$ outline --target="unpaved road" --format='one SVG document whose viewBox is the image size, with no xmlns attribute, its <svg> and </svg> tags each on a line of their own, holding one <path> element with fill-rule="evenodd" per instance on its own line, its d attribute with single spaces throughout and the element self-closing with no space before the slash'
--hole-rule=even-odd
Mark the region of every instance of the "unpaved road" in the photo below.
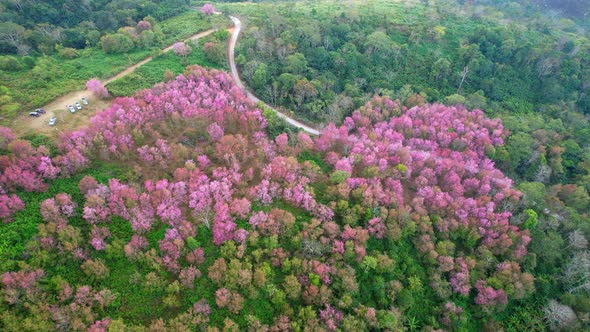
<svg viewBox="0 0 590 332">
<path fill-rule="evenodd" d="M 24 135 L 30 133 L 56 134 L 62 131 L 74 129 L 79 127 L 88 123 L 88 121 L 96 112 L 109 106 L 109 102 L 95 99 L 90 91 L 85 90 L 74 91 L 66 94 L 41 107 L 46 110 L 46 114 L 36 117 L 20 117 L 16 119 L 12 127 L 16 133 Z M 105 85 L 127 75 L 143 65 L 151 61 L 153 57 L 148 57 L 113 76 L 102 81 L 102 84 Z M 84 105 L 82 110 L 72 114 L 68 111 L 68 105 L 73 105 L 76 101 L 80 102 L 81 97 L 86 97 L 90 103 L 88 106 Z M 217 29 L 212 29 L 192 35 L 184 41 L 192 41 L 197 40 L 217 31 Z M 50 127 L 48 123 L 50 116 L 57 116 L 56 126 Z M 173 44 L 161 50 L 165 53 L 172 50 Z"/>
<path fill-rule="evenodd" d="M 23 135 L 33 133 L 41 133 L 51 135 L 56 135 L 63 131 L 75 129 L 87 124 L 89 120 L 96 112 L 109 106 L 109 101 L 99 100 L 93 97 L 91 92 L 87 90 L 80 90 L 68 93 L 54 100 L 41 108 L 45 109 L 47 113 L 36 118 L 28 117 L 23 117 L 17 118 L 12 127 L 16 133 Z M 244 90 L 248 98 L 257 103 L 262 102 L 265 106 L 273 111 L 288 123 L 313 135 L 319 135 L 319 131 L 316 129 L 290 117 L 263 102 L 248 90 L 240 79 L 235 62 L 235 46 L 242 27 L 241 22 L 237 17 L 229 16 L 234 24 L 234 28 L 230 29 L 231 37 L 228 46 L 228 58 L 232 76 L 237 85 Z M 145 59 L 127 68 L 116 75 L 101 81 L 105 85 L 125 76 L 152 60 L 152 56 Z M 71 114 L 68 109 L 68 105 L 73 105 L 75 101 L 80 101 L 81 97 L 86 97 L 89 101 L 91 105 L 83 105 L 83 110 Z M 198 33 L 184 40 L 189 40 L 193 41 L 204 37 L 216 31 L 218 29 L 212 29 Z M 57 122 L 55 126 L 51 127 L 47 124 L 51 116 L 57 116 Z M 171 50 L 173 46 L 171 45 L 161 50 L 166 53 Z"/>
<path fill-rule="evenodd" d="M 242 27 L 241 22 L 237 17 L 229 16 L 233 22 L 234 26 L 228 47 L 228 58 L 232 76 L 237 85 L 246 92 L 247 97 L 257 103 L 262 101 L 248 90 L 240 79 L 235 62 L 235 46 Z M 262 102 L 265 106 L 275 112 L 279 117 L 284 119 L 288 123 L 309 133 L 315 135 L 320 135 L 318 130 L 307 125 L 288 116 L 273 108 L 266 103 Z"/>
</svg>

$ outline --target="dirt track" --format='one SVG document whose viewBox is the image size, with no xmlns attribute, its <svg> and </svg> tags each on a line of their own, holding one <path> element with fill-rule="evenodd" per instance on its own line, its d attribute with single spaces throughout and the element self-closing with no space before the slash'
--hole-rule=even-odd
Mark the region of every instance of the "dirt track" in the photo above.
<svg viewBox="0 0 590 332">
<path fill-rule="evenodd" d="M 235 46 L 242 27 L 241 22 L 237 17 L 229 16 L 234 23 L 234 28 L 229 42 L 228 53 L 228 57 L 232 76 L 237 85 L 246 92 L 247 97 L 257 103 L 262 101 L 249 91 L 246 88 L 240 78 L 235 62 Z M 273 108 L 264 102 L 265 106 L 275 112 L 279 117 L 284 119 L 288 123 L 309 133 L 315 135 L 319 135 L 319 131 L 316 129 L 290 117 Z"/>
<path fill-rule="evenodd" d="M 85 90 L 74 91 L 61 96 L 42 107 L 47 113 L 36 118 L 26 116 L 17 118 L 13 123 L 12 127 L 18 135 L 22 135 L 40 133 L 48 135 L 56 135 L 63 131 L 78 128 L 88 123 L 88 121 L 96 112 L 109 106 L 110 101 L 99 100 L 95 98 L 89 90 Z M 105 85 L 129 74 L 138 68 L 152 60 L 152 56 L 147 58 L 126 68 L 126 69 L 111 77 L 101 81 Z M 89 101 L 89 106 L 83 105 L 83 109 L 73 114 L 68 110 L 68 105 L 73 105 L 76 101 L 80 102 L 81 97 L 86 97 Z M 204 37 L 216 31 L 218 29 L 212 29 L 192 35 L 184 41 L 193 41 Z M 48 123 L 50 116 L 57 116 L 56 126 L 50 127 Z M 172 50 L 173 44 L 161 50 L 165 53 Z"/>
<path fill-rule="evenodd" d="M 15 120 L 12 127 L 18 135 L 22 135 L 40 133 L 52 136 L 57 135 L 61 132 L 78 128 L 88 123 L 90 118 L 99 110 L 109 107 L 110 101 L 100 100 L 94 98 L 91 92 L 87 90 L 80 90 L 68 93 L 54 100 L 41 108 L 45 109 L 47 113 L 37 118 L 27 117 L 20 117 Z M 232 76 L 237 85 L 245 91 L 249 99 L 257 103 L 262 101 L 247 90 L 240 78 L 235 63 L 235 46 L 242 27 L 241 22 L 237 17 L 228 16 L 234 22 L 234 27 L 230 29 L 231 37 L 228 46 L 228 58 Z M 315 135 L 320 135 L 318 130 L 286 115 L 266 104 L 265 105 L 288 123 L 309 133 Z M 151 56 L 139 62 L 130 66 L 116 75 L 101 81 L 104 85 L 123 77 L 138 68 L 152 60 Z M 81 97 L 86 97 L 89 101 L 89 105 L 83 105 L 83 110 L 77 112 L 73 114 L 68 110 L 68 105 L 73 105 L 75 101 L 80 101 Z M 197 40 L 210 34 L 218 29 L 211 29 L 206 31 L 195 34 L 184 41 Z M 48 123 L 50 116 L 57 116 L 56 126 L 50 127 Z M 161 50 L 166 52 L 171 51 L 173 44 Z"/>
</svg>

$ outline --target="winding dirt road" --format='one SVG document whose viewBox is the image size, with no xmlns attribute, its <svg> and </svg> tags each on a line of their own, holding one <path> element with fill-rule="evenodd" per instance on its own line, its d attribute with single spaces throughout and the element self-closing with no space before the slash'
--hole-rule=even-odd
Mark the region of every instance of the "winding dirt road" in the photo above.
<svg viewBox="0 0 590 332">
<path fill-rule="evenodd" d="M 74 91 L 59 97 L 41 108 L 45 109 L 47 113 L 36 118 L 22 117 L 16 120 L 12 127 L 17 133 L 22 134 L 34 133 L 55 134 L 67 130 L 75 129 L 88 123 L 89 119 L 99 110 L 103 109 L 109 106 L 109 102 L 93 98 L 92 92 L 85 90 Z M 245 91 L 247 97 L 256 103 L 262 102 L 268 108 L 274 112 L 292 126 L 299 128 L 312 135 L 319 135 L 319 131 L 314 128 L 284 114 L 272 107 L 262 101 L 248 90 L 241 80 L 235 62 L 235 46 L 242 27 L 241 21 L 237 17 L 229 16 L 235 27 L 228 30 L 232 33 L 228 46 L 228 58 L 232 77 L 238 86 Z M 127 68 L 116 75 L 102 81 L 103 85 L 110 83 L 131 73 L 138 68 L 151 61 L 153 57 L 149 57 Z M 84 105 L 82 110 L 72 114 L 67 109 L 68 105 L 73 105 L 76 101 L 80 101 L 81 97 L 85 97 L 89 100 L 90 105 Z M 212 29 L 195 34 L 184 41 L 192 41 L 197 40 L 217 31 L 217 29 Z M 55 126 L 51 127 L 47 124 L 51 116 L 57 116 L 57 122 Z M 171 45 L 161 50 L 166 53 L 171 50 L 173 46 Z"/>
<path fill-rule="evenodd" d="M 89 118 L 93 116 L 97 110 L 105 109 L 110 103 L 93 98 L 91 91 L 83 90 L 73 91 L 61 96 L 40 108 L 45 109 L 47 113 L 35 118 L 25 117 L 21 117 L 16 120 L 13 126 L 14 130 L 18 133 L 24 134 L 29 133 L 41 133 L 48 134 L 77 128 L 88 123 Z M 104 86 L 133 72 L 138 68 L 151 61 L 154 58 L 150 56 L 111 77 L 101 81 Z M 88 106 L 83 105 L 83 109 L 72 115 L 68 110 L 68 105 L 72 105 L 77 101 L 79 102 L 82 97 L 86 97 L 90 103 Z M 183 41 L 194 41 L 209 35 L 218 29 L 210 29 L 193 35 Z M 56 125 L 51 128 L 48 124 L 50 116 L 56 116 L 57 120 Z M 164 53 L 169 52 L 173 48 L 173 44 L 161 50 Z"/>
<path fill-rule="evenodd" d="M 301 129 L 310 134 L 318 136 L 319 132 L 317 129 L 313 128 L 282 113 L 262 101 L 248 90 L 240 79 L 235 62 L 235 46 L 242 27 L 241 22 L 237 17 L 229 16 L 229 18 L 234 22 L 234 27 L 228 47 L 228 58 L 232 77 L 238 86 L 239 87 L 244 90 L 248 98 L 257 103 L 262 102 L 265 106 L 273 111 L 281 118 L 291 125 Z"/>
</svg>

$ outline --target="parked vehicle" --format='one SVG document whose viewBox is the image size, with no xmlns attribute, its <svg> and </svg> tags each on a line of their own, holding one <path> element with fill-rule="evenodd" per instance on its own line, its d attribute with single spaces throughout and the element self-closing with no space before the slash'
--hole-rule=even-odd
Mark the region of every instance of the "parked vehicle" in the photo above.
<svg viewBox="0 0 590 332">
<path fill-rule="evenodd" d="M 37 109 L 34 111 L 40 114 L 44 114 L 46 113 L 44 109 L 38 108 L 40 109 Z"/>
<path fill-rule="evenodd" d="M 71 105 L 69 105 L 68 108 L 71 113 L 75 113 L 76 112 L 75 108 Z"/>
<path fill-rule="evenodd" d="M 82 104 L 87 105 L 89 104 L 88 100 L 84 97 L 81 98 Z"/>
<path fill-rule="evenodd" d="M 75 102 L 75 108 L 76 106 L 77 110 L 81 110 L 82 108 L 81 104 L 79 102 Z"/>
<path fill-rule="evenodd" d="M 33 112 L 29 112 L 29 116 L 35 117 L 39 117 L 40 115 L 40 114 L 34 111 Z"/>
<path fill-rule="evenodd" d="M 52 116 L 50 119 L 48 124 L 50 125 L 48 126 L 54 126 L 56 122 L 56 120 L 57 120 L 55 116 Z"/>
</svg>

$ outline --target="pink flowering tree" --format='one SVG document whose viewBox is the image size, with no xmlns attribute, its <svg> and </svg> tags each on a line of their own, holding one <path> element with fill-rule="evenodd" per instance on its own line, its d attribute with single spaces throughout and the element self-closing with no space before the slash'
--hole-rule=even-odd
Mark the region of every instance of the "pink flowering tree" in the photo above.
<svg viewBox="0 0 590 332">
<path fill-rule="evenodd" d="M 211 123 L 208 127 L 207 131 L 211 140 L 211 141 L 215 142 L 220 140 L 223 136 L 224 132 L 223 128 L 216 123 Z"/>
<path fill-rule="evenodd" d="M 159 241 L 159 248 L 162 256 L 160 261 L 162 265 L 172 272 L 176 272 L 180 269 L 179 260 L 184 243 L 179 233 L 176 229 L 172 228 L 173 229 L 167 229 L 163 240 Z"/>
<path fill-rule="evenodd" d="M 1 275 L 1 280 L 4 291 L 5 301 L 11 304 L 21 303 L 25 300 L 34 300 L 39 294 L 39 290 L 37 284 L 39 280 L 45 276 L 45 272 L 40 269 L 28 272 L 24 270 L 16 272 L 7 272 Z"/>
<path fill-rule="evenodd" d="M 96 78 L 92 78 L 86 82 L 86 88 L 91 92 L 97 97 L 101 99 L 103 99 L 107 98 L 109 94 L 108 91 L 104 85 Z"/>
<path fill-rule="evenodd" d="M 71 198 L 69 194 L 62 193 L 57 195 L 53 198 L 48 199 L 41 203 L 40 207 L 41 215 L 46 222 L 60 220 L 71 217 L 74 215 L 77 204 Z"/>
<path fill-rule="evenodd" d="M 144 20 L 137 22 L 136 29 L 138 33 L 140 33 L 144 31 L 151 30 L 152 30 L 152 26 L 150 22 L 145 20 Z"/>
<path fill-rule="evenodd" d="M 137 235 L 133 235 L 129 243 L 126 244 L 124 248 L 125 255 L 131 259 L 133 259 L 137 257 L 139 253 L 148 247 L 148 242 L 146 238 L 142 236 Z"/>
<path fill-rule="evenodd" d="M 209 3 L 208 3 L 204 5 L 203 5 L 200 10 L 201 12 L 202 13 L 206 15 L 211 15 L 215 13 L 215 9 L 213 5 Z"/>
<path fill-rule="evenodd" d="M 91 234 L 91 238 L 89 242 L 94 249 L 98 251 L 100 251 L 105 250 L 106 246 L 106 244 L 105 239 L 109 237 L 110 237 L 110 233 L 108 229 L 105 227 L 101 227 L 93 226 L 92 229 Z"/>
<path fill-rule="evenodd" d="M 181 57 L 185 58 L 192 53 L 192 48 L 185 43 L 183 42 L 176 42 L 172 47 L 174 54 Z"/>
<path fill-rule="evenodd" d="M 13 216 L 16 212 L 24 209 L 25 205 L 19 197 L 14 194 L 10 195 L 2 194 L 0 196 L 0 219 L 4 224 L 13 220 Z"/>
<path fill-rule="evenodd" d="M 326 327 L 328 331 L 336 331 L 341 322 L 343 318 L 343 313 L 337 310 L 328 304 L 327 304 L 323 310 L 320 310 L 319 315 L 320 318 Z"/>
</svg>

